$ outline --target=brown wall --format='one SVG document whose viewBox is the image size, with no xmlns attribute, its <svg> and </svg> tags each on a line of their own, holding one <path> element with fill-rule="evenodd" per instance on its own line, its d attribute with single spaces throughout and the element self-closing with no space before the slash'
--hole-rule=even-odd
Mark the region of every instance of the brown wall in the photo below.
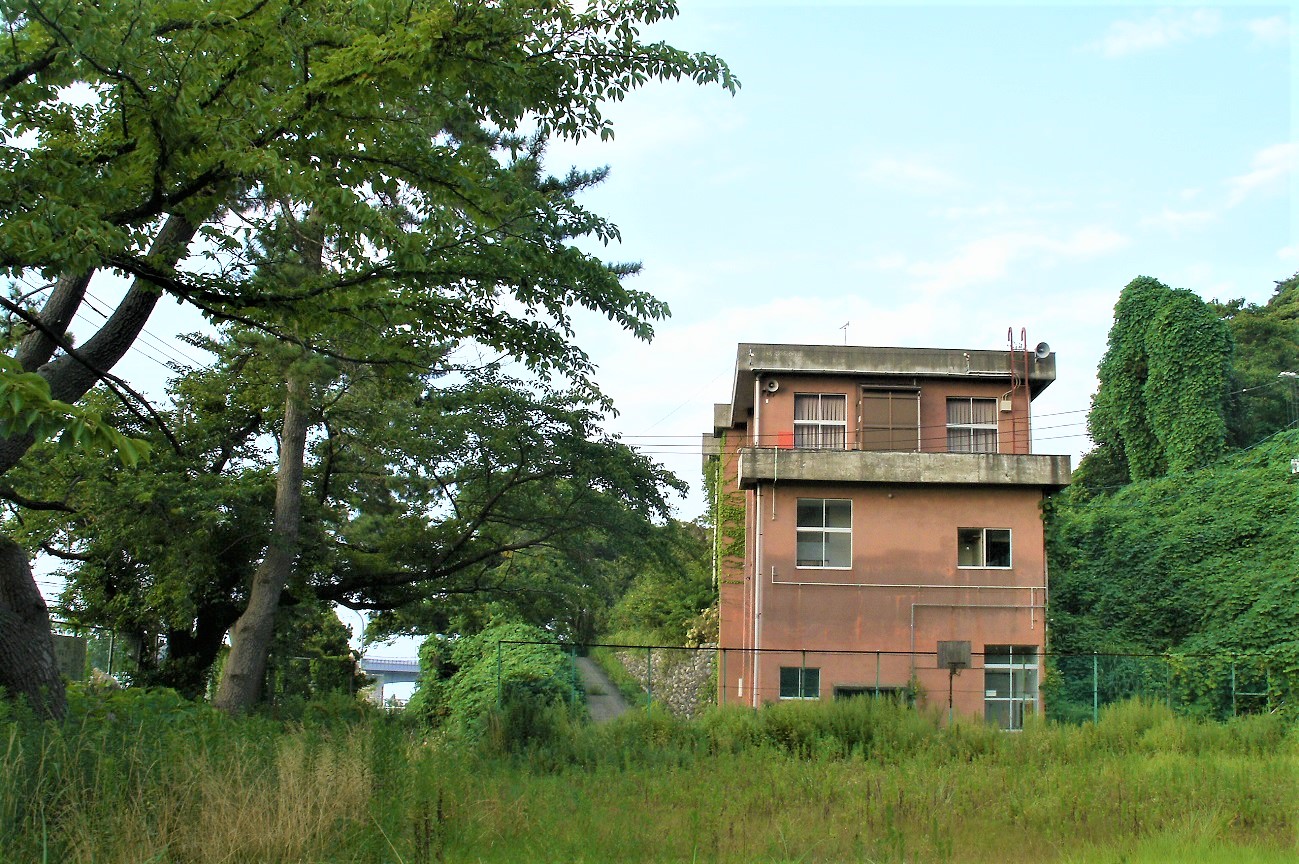
<svg viewBox="0 0 1299 864">
<path fill-rule="evenodd" d="M 756 631 L 762 659 L 757 679 L 762 701 L 778 698 L 779 666 L 800 665 L 801 650 L 813 653 L 813 660 L 801 661 L 821 669 L 822 697 L 831 697 L 835 685 L 903 687 L 913 672 L 911 653 L 916 652 L 916 675 L 931 694 L 941 684 L 944 705 L 948 673 L 934 668 L 936 644 L 941 640 L 969 640 L 976 655 L 988 644 L 1044 645 L 1045 568 L 1039 490 L 1019 487 L 952 487 L 872 485 L 839 486 L 778 484 L 749 494 L 747 566 L 723 585 L 723 648 L 752 649 Z M 853 502 L 852 565 L 850 569 L 807 568 L 795 566 L 795 506 L 799 498 L 847 498 Z M 957 566 L 957 528 L 1009 528 L 1012 533 L 1012 568 L 962 568 Z M 751 700 L 754 687 L 753 658 L 735 651 L 726 665 L 724 700 L 739 699 L 741 683 Z M 964 711 L 982 713 L 981 673 L 968 672 L 955 683 L 966 686 Z M 877 657 L 817 653 L 830 651 L 885 652 Z M 765 652 L 791 650 L 788 656 Z"/>
<path fill-rule="evenodd" d="M 847 378 L 840 376 L 785 374 L 766 377 L 778 380 L 779 388 L 774 394 L 762 391 L 751 427 L 756 437 L 750 440 L 749 446 L 784 447 L 792 446 L 794 395 L 813 393 L 846 395 L 847 399 L 847 435 L 850 450 L 857 436 L 858 398 L 863 385 L 887 387 L 920 387 L 920 449 L 924 452 L 946 452 L 947 397 L 965 397 L 999 398 L 1010 390 L 1010 380 L 930 378 Z M 1031 453 L 1028 388 L 1022 385 L 1014 392 L 1012 412 L 999 412 L 998 435 L 999 452 L 1009 454 Z"/>
</svg>

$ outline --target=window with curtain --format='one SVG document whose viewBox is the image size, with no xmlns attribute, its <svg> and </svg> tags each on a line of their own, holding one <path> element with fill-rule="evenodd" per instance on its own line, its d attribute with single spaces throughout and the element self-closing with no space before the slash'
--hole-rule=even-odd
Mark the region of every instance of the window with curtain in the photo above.
<svg viewBox="0 0 1299 864">
<path fill-rule="evenodd" d="M 846 449 L 846 396 L 830 394 L 795 394 L 794 446 L 798 448 L 819 449 Z"/>
<path fill-rule="evenodd" d="M 997 399 L 987 398 L 956 397 L 947 399 L 947 436 L 948 452 L 959 453 L 998 453 L 998 424 Z"/>
</svg>

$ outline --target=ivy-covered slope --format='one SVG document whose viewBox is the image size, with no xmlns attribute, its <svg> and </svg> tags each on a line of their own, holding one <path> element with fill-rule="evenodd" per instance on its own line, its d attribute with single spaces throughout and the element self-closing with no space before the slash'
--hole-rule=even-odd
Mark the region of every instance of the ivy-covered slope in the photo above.
<svg viewBox="0 0 1299 864">
<path fill-rule="evenodd" d="M 1049 613 L 1052 652 L 1214 652 L 1270 650 L 1299 639 L 1299 477 L 1291 474 L 1290 459 L 1299 456 L 1299 432 L 1286 432 L 1248 450 L 1232 453 L 1206 468 L 1133 483 L 1110 494 L 1093 496 L 1082 487 L 1074 487 L 1049 502 L 1046 515 L 1051 588 Z"/>
</svg>

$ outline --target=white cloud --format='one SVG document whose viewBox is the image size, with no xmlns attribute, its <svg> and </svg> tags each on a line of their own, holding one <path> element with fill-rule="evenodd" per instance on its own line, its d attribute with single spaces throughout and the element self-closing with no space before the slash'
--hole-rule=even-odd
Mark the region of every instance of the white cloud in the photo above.
<svg viewBox="0 0 1299 864">
<path fill-rule="evenodd" d="M 1163 10 L 1149 17 L 1138 20 L 1129 19 L 1112 22 L 1104 38 L 1089 45 L 1110 58 L 1163 48 L 1169 45 L 1197 38 L 1212 36 L 1222 29 L 1221 15 L 1215 10 L 1200 9 L 1192 11 Z"/>
<path fill-rule="evenodd" d="M 1215 214 L 1208 210 L 1175 210 L 1165 206 L 1159 214 L 1144 217 L 1141 221 L 1142 227 L 1148 227 L 1162 229 L 1175 233 L 1185 229 L 1194 229 L 1208 224 L 1214 220 Z"/>
<path fill-rule="evenodd" d="M 1251 170 L 1241 175 L 1231 178 L 1227 182 L 1229 187 L 1228 202 L 1231 206 L 1235 206 L 1254 193 L 1265 193 L 1283 188 L 1299 161 L 1299 143 L 1289 142 L 1267 147 L 1257 153 L 1252 161 Z"/>
<path fill-rule="evenodd" d="M 1288 19 L 1280 15 L 1270 17 L 1255 19 L 1246 22 L 1245 27 L 1257 41 L 1269 44 L 1285 43 L 1290 37 L 1290 27 Z"/>
<path fill-rule="evenodd" d="M 1125 247 L 1130 240 L 1110 227 L 1088 226 L 1061 237 L 1029 232 L 1009 232 L 986 236 L 965 244 L 945 260 L 929 263 L 918 263 L 909 268 L 909 272 L 922 280 L 918 287 L 922 292 L 940 294 L 1004 278 L 1014 262 L 1029 259 L 1046 266 L 1054 265 L 1058 259 L 1091 258 Z"/>
<path fill-rule="evenodd" d="M 1283 261 L 1299 261 L 1299 243 L 1295 243 L 1282 248 L 1277 251 L 1277 258 Z"/>
<path fill-rule="evenodd" d="M 869 182 L 902 187 L 918 192 L 947 190 L 960 185 L 959 180 L 949 173 L 916 157 L 898 158 L 882 157 L 874 160 L 859 174 L 860 178 Z"/>
</svg>

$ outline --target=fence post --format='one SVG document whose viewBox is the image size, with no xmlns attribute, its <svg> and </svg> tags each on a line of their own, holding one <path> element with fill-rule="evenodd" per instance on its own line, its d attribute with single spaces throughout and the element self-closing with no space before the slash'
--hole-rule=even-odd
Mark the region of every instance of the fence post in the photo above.
<svg viewBox="0 0 1299 864">
<path fill-rule="evenodd" d="M 879 691 L 881 672 L 881 655 L 878 649 L 875 653 L 876 665 L 875 680 L 874 697 L 878 699 Z"/>
<path fill-rule="evenodd" d="M 1231 682 L 1232 716 L 1233 718 L 1237 716 L 1237 689 L 1235 656 L 1233 652 L 1231 666 Z"/>
<path fill-rule="evenodd" d="M 725 706 L 728 687 L 728 680 L 726 676 L 727 666 L 727 660 L 726 649 L 723 647 L 719 649 L 721 655 L 720 660 L 721 675 L 720 680 L 720 705 Z"/>
<path fill-rule="evenodd" d="M 647 665 L 646 674 L 646 687 L 647 697 L 646 708 L 648 712 L 651 708 L 653 696 L 652 683 L 652 647 L 646 646 Z"/>
<path fill-rule="evenodd" d="M 1098 654 L 1094 650 L 1093 655 L 1093 722 L 1098 724 L 1099 696 L 1098 659 Z"/>
<path fill-rule="evenodd" d="M 502 642 L 498 639 L 497 648 L 497 691 L 497 708 L 502 708 L 503 696 L 502 673 Z"/>
<path fill-rule="evenodd" d="M 576 645 L 570 645 L 570 705 L 575 707 L 577 700 L 578 672 L 576 664 Z"/>
</svg>

